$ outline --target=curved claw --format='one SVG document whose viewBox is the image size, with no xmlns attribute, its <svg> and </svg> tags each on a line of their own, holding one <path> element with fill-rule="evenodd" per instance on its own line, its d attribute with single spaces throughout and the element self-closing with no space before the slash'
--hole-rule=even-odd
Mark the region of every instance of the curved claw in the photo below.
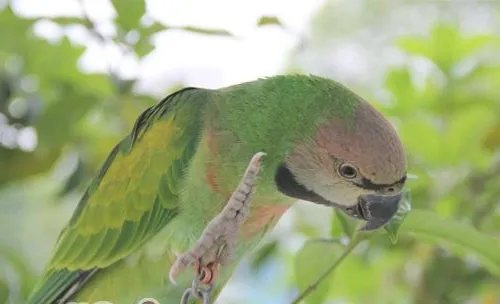
<svg viewBox="0 0 500 304">
<path fill-rule="evenodd" d="M 220 270 L 220 263 L 215 262 L 211 262 L 213 263 L 210 263 L 206 266 L 200 269 L 199 275 L 201 275 L 200 282 L 200 283 L 208 285 L 213 285 L 218 277 Z"/>
</svg>

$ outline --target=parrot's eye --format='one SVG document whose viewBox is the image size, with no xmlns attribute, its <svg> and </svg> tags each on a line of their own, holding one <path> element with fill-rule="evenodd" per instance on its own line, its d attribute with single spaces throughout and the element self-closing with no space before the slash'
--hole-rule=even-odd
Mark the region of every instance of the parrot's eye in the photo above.
<svg viewBox="0 0 500 304">
<path fill-rule="evenodd" d="M 357 171 L 355 167 L 349 164 L 342 164 L 341 166 L 340 164 L 338 171 L 341 176 L 347 179 L 352 179 L 356 177 L 357 175 Z"/>
</svg>

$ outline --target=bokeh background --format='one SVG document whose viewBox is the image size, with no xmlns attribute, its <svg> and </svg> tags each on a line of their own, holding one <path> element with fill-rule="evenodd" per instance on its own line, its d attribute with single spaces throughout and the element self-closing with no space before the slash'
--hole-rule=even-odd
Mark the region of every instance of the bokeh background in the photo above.
<svg viewBox="0 0 500 304">
<path fill-rule="evenodd" d="M 302 303 L 500 303 L 500 92 L 500 1 L 448 0 L 425 1 L 351 0 L 114 0 L 0 0 L 0 303 L 22 304 L 49 257 L 59 231 L 69 218 L 91 177 L 117 141 L 127 134 L 141 111 L 182 86 L 219 87 L 274 74 L 289 73 L 311 73 L 332 78 L 348 86 L 371 102 L 392 120 L 408 149 L 410 171 L 415 177 L 409 180 L 413 208 L 402 225 L 397 244 L 393 244 L 383 232 L 363 243 Z M 349 237 L 353 223 L 328 209 L 299 202 L 287 213 L 261 246 L 245 259 L 220 297 L 218 303 L 289 303 L 339 256 Z"/>
</svg>

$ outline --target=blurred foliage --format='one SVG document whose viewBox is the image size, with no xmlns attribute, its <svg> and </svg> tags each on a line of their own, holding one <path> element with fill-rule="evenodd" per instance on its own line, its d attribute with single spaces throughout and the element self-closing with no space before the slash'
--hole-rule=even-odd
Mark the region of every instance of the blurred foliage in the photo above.
<svg viewBox="0 0 500 304">
<path fill-rule="evenodd" d="M 493 35 L 464 35 L 454 24 L 438 23 L 431 30 L 428 37 L 404 36 L 394 43 L 413 60 L 425 61 L 431 70 L 423 77 L 409 65 L 395 67 L 387 72 L 385 83 L 388 97 L 375 103 L 378 108 L 393 119 L 408 151 L 411 174 L 418 178 L 409 180 L 414 211 L 409 213 L 401 226 L 399 242 L 393 247 L 384 236 L 371 238 L 368 245 L 351 257 L 335 271 L 333 281 L 319 286 L 315 295 L 323 299 L 327 290 L 332 299 L 342 299 L 356 303 L 500 303 L 499 283 L 500 219 L 499 199 L 500 179 L 500 162 L 498 157 L 500 149 L 500 98 L 497 91 L 500 81 L 500 37 Z M 336 214 L 332 218 L 331 237 L 351 237 L 353 229 L 345 224 L 346 220 Z M 303 255 L 306 251 L 311 261 L 322 255 L 325 249 L 307 242 L 297 258 L 305 259 Z M 299 279 L 296 286 L 302 291 L 305 287 Z M 317 235 L 305 232 L 309 236 Z"/>
<path fill-rule="evenodd" d="M 408 180 L 413 211 L 407 214 L 394 244 L 385 232 L 381 231 L 362 243 L 305 299 L 305 303 L 321 303 L 330 300 L 341 300 L 349 303 L 500 303 L 500 210 L 498 206 L 500 194 L 500 94 L 500 36 L 491 34 L 465 34 L 455 23 L 436 23 L 426 36 L 403 35 L 392 43 L 407 59 L 407 64 L 391 67 L 385 75 L 383 95 L 365 96 L 393 120 L 407 148 L 411 174 L 418 177 Z M 32 287 L 60 229 L 97 168 L 113 146 L 132 126 L 139 113 L 146 107 L 156 102 L 155 98 L 137 93 L 134 89 L 137 79 L 124 79 L 112 65 L 104 74 L 83 73 L 78 63 L 86 48 L 64 35 L 55 42 L 33 34 L 37 22 L 50 21 L 62 28 L 80 27 L 103 44 L 111 43 L 140 61 L 154 49 L 153 36 L 163 31 L 180 30 L 206 35 L 233 36 L 229 31 L 191 26 L 169 26 L 156 21 L 144 22 L 148 6 L 141 0 L 112 0 L 116 13 L 114 35 L 104 36 L 87 15 L 78 17 L 29 18 L 17 15 L 8 4 L 0 10 L 0 149 L 0 259 L 0 303 L 22 303 Z M 269 241 L 252 255 L 251 267 L 259 269 L 270 263 L 286 263 L 287 291 L 295 295 L 306 288 L 340 256 L 357 229 L 356 223 L 337 211 L 328 215 L 329 224 L 326 230 L 312 211 L 312 218 L 293 216 L 293 235 L 309 238 L 295 254 L 283 249 L 286 237 Z M 17 239 L 22 231 L 14 232 L 13 225 L 27 221 L 32 233 L 28 246 Z M 276 25 L 282 27 L 283 23 L 278 17 L 266 15 L 255 21 L 256 26 Z M 414 68 L 416 61 L 428 67 L 426 73 Z M 319 24 L 319 31 L 326 32 L 328 27 Z"/>
</svg>

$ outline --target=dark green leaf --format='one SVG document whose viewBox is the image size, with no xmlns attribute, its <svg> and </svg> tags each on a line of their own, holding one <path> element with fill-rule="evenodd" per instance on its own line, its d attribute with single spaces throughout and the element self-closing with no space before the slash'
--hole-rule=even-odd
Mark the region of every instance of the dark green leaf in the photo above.
<svg viewBox="0 0 500 304">
<path fill-rule="evenodd" d="M 483 138 L 482 141 L 483 146 L 487 148 L 491 151 L 499 150 L 500 146 L 500 122 L 497 122 L 496 124 L 491 127 Z"/>
<path fill-rule="evenodd" d="M 390 239 L 393 244 L 397 243 L 398 237 L 398 233 L 399 229 L 408 213 L 411 211 L 411 202 L 410 191 L 404 191 L 402 194 L 402 198 L 400 202 L 399 201 L 399 206 L 397 211 L 395 215 L 384 228 L 388 233 Z"/>
<path fill-rule="evenodd" d="M 0 303 L 7 303 L 7 299 L 9 298 L 9 292 L 10 294 L 9 287 L 5 281 L 1 278 L 0 279 Z"/>
</svg>

